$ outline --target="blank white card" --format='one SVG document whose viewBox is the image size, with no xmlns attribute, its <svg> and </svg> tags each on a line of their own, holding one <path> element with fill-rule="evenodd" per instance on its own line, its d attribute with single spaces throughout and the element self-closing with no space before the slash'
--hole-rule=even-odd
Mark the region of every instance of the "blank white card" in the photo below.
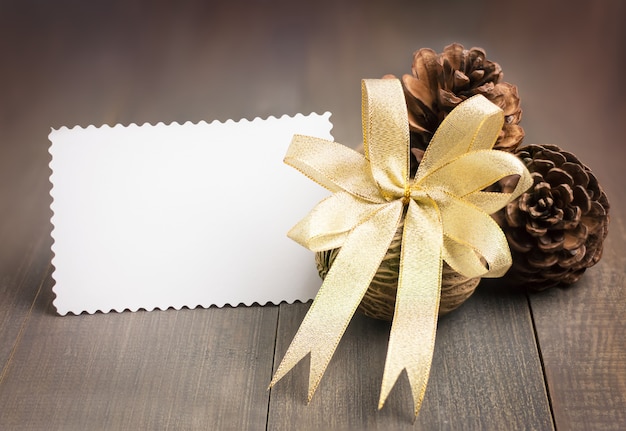
<svg viewBox="0 0 626 431">
<path fill-rule="evenodd" d="M 50 133 L 53 226 L 54 304 L 59 314 L 103 311 L 215 306 L 305 300 L 313 298 L 321 283 L 315 267 L 313 254 L 286 237 L 287 231 L 329 193 L 282 161 L 294 133 L 332 139 L 330 114 L 323 114 L 226 122 L 116 126 L 61 128 Z"/>
</svg>

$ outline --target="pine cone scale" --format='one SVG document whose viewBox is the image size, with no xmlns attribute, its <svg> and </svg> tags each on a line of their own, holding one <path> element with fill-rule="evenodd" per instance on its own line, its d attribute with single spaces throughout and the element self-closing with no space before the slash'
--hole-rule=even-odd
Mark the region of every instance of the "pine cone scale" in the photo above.
<svg viewBox="0 0 626 431">
<path fill-rule="evenodd" d="M 414 52 L 414 60 L 412 68 L 413 76 L 420 79 L 422 81 L 430 88 L 437 88 L 438 82 L 439 71 L 436 52 L 432 49 L 424 48 Z"/>
<path fill-rule="evenodd" d="M 586 226 L 582 223 L 577 226 L 575 230 L 571 230 L 564 236 L 563 245 L 563 249 L 571 251 L 575 250 L 584 245 L 586 241 L 588 234 L 588 230 Z"/>
<path fill-rule="evenodd" d="M 407 92 L 411 97 L 404 97 L 411 105 L 408 110 L 410 114 L 415 109 L 421 110 L 420 105 L 423 105 L 429 109 L 432 109 L 434 98 L 430 89 L 423 81 L 416 79 L 410 75 L 404 75 L 402 80 L 405 88 L 405 96 Z M 417 103 L 418 100 L 422 103 Z"/>
<path fill-rule="evenodd" d="M 560 184 L 552 189 L 552 193 L 553 199 L 557 204 L 559 209 L 565 207 L 571 203 L 574 198 L 574 194 L 572 189 L 569 184 Z"/>
<path fill-rule="evenodd" d="M 523 233 L 515 232 L 517 233 L 510 232 L 506 232 L 507 240 L 511 249 L 517 252 L 522 253 L 526 253 L 532 250 L 535 244 L 531 237 L 527 233 Z"/>
<path fill-rule="evenodd" d="M 586 189 L 589 184 L 590 179 L 588 174 L 578 165 L 571 162 L 566 162 L 562 164 L 562 169 L 569 174 L 572 178 L 574 183 L 580 185 Z"/>
<path fill-rule="evenodd" d="M 586 249 L 584 245 L 582 245 L 576 249 L 568 250 L 569 253 L 566 252 L 559 255 L 559 260 L 558 265 L 562 267 L 568 267 L 573 266 L 582 261 L 586 253 Z"/>
<path fill-rule="evenodd" d="M 553 167 L 546 173 L 545 178 L 549 184 L 565 184 L 571 186 L 574 184 L 574 180 L 572 176 L 563 169 L 559 168 Z"/>
<path fill-rule="evenodd" d="M 464 58 L 463 53 L 464 49 L 462 45 L 457 43 L 454 43 L 444 48 L 444 53 L 445 55 L 444 60 L 444 64 L 446 64 L 452 69 L 463 70 L 465 66 Z"/>
<path fill-rule="evenodd" d="M 448 108 L 451 110 L 456 106 L 464 100 L 458 97 L 457 97 L 451 92 L 441 89 L 440 88 L 438 96 L 438 104 L 443 107 Z M 443 121 L 443 118 L 440 120 Z"/>
<path fill-rule="evenodd" d="M 533 172 L 537 172 L 543 176 L 551 169 L 554 168 L 555 164 L 553 161 L 549 160 L 542 159 L 534 160 L 527 165 L 527 168 Z"/>
<path fill-rule="evenodd" d="M 591 202 L 592 196 L 590 196 L 585 187 L 581 185 L 577 185 L 573 190 L 573 199 L 572 203 L 581 209 L 582 213 L 585 214 L 589 212 L 591 208 Z"/>
<path fill-rule="evenodd" d="M 540 250 L 545 253 L 550 253 L 558 250 L 561 246 L 562 241 L 563 241 L 562 237 L 560 238 L 553 235 L 545 235 L 539 239 L 538 245 Z"/>
<path fill-rule="evenodd" d="M 486 71 L 477 69 L 477 70 L 472 71 L 469 76 L 470 80 L 477 82 L 482 80 L 483 79 L 485 75 L 485 72 Z"/>
<path fill-rule="evenodd" d="M 529 254 L 527 259 L 529 263 L 538 268 L 542 269 L 546 269 L 558 263 L 559 259 L 558 255 L 554 254 L 549 254 L 537 252 Z"/>
<path fill-rule="evenodd" d="M 453 84 L 455 88 L 464 89 L 468 87 L 471 81 L 469 77 L 468 77 L 462 72 L 458 70 L 457 69 L 454 73 L 454 84 Z"/>
</svg>

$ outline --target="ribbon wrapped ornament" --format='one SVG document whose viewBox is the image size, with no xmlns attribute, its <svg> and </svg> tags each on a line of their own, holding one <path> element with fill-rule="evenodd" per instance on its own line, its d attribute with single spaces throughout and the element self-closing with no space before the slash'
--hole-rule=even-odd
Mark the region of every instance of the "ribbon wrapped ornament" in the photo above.
<svg viewBox="0 0 626 431">
<path fill-rule="evenodd" d="M 492 149 L 503 123 L 503 112 L 481 95 L 473 96 L 457 106 L 444 120 L 434 134 L 414 177 L 410 177 L 410 152 L 407 110 L 401 83 L 394 79 L 362 81 L 362 115 L 364 155 L 340 144 L 312 137 L 294 136 L 284 161 L 332 192 L 331 196 L 321 202 L 288 233 L 289 237 L 315 252 L 340 248 L 338 254 L 310 308 L 270 383 L 270 388 L 310 352 L 310 368 L 308 397 L 310 401 L 339 342 L 387 251 L 399 225 L 403 223 L 400 263 L 395 305 L 378 408 L 382 407 L 401 372 L 406 369 L 413 397 L 416 417 L 419 411 L 425 391 L 432 361 L 439 308 L 443 262 L 465 277 L 501 277 L 512 264 L 506 236 L 490 215 L 504 207 L 532 185 L 532 179 L 524 164 L 512 154 Z M 488 186 L 508 176 L 518 176 L 519 180 L 510 193 L 485 192 Z"/>
</svg>

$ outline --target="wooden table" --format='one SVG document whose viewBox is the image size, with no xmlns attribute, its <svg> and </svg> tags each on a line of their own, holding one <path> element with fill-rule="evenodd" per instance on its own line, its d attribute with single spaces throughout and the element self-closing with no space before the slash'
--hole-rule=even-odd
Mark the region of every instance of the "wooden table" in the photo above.
<svg viewBox="0 0 626 431">
<path fill-rule="evenodd" d="M 293 1 L 168 2 L 80 1 L 37 2 L 13 0 L 0 3 L 0 430 L 305 430 L 309 429 L 538 430 L 626 430 L 626 218 L 624 122 L 626 111 L 623 71 L 626 64 L 625 4 L 620 0 L 565 3 L 554 1 L 395 2 L 319 1 L 302 6 Z M 524 108 L 525 143 L 554 143 L 574 152 L 594 170 L 610 198 L 612 219 L 603 259 L 573 287 L 533 294 L 507 290 L 497 280 L 481 284 L 476 294 L 458 310 L 440 320 L 431 375 L 422 411 L 413 425 L 411 395 L 403 376 L 380 412 L 376 408 L 390 325 L 358 315 L 353 319 L 311 403 L 306 406 L 307 358 L 271 391 L 265 389 L 310 303 L 57 316 L 53 304 L 48 136 L 51 127 L 193 121 L 332 111 L 335 140 L 355 147 L 360 141 L 360 79 L 410 72 L 412 52 L 421 47 L 441 48 L 453 41 L 486 48 L 489 58 L 501 63 L 507 81 L 518 85 Z"/>
</svg>

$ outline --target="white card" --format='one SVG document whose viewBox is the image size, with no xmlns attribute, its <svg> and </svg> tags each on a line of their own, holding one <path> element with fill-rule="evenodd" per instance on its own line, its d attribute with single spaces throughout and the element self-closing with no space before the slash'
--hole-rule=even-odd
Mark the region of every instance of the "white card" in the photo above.
<svg viewBox="0 0 626 431">
<path fill-rule="evenodd" d="M 103 311 L 215 306 L 305 300 L 312 299 L 321 284 L 311 252 L 287 238 L 287 231 L 330 193 L 282 161 L 294 133 L 332 139 L 330 114 L 326 114 L 224 122 L 171 124 L 61 128 L 50 133 L 51 142 L 53 251 L 55 306 L 59 314 Z"/>
</svg>

